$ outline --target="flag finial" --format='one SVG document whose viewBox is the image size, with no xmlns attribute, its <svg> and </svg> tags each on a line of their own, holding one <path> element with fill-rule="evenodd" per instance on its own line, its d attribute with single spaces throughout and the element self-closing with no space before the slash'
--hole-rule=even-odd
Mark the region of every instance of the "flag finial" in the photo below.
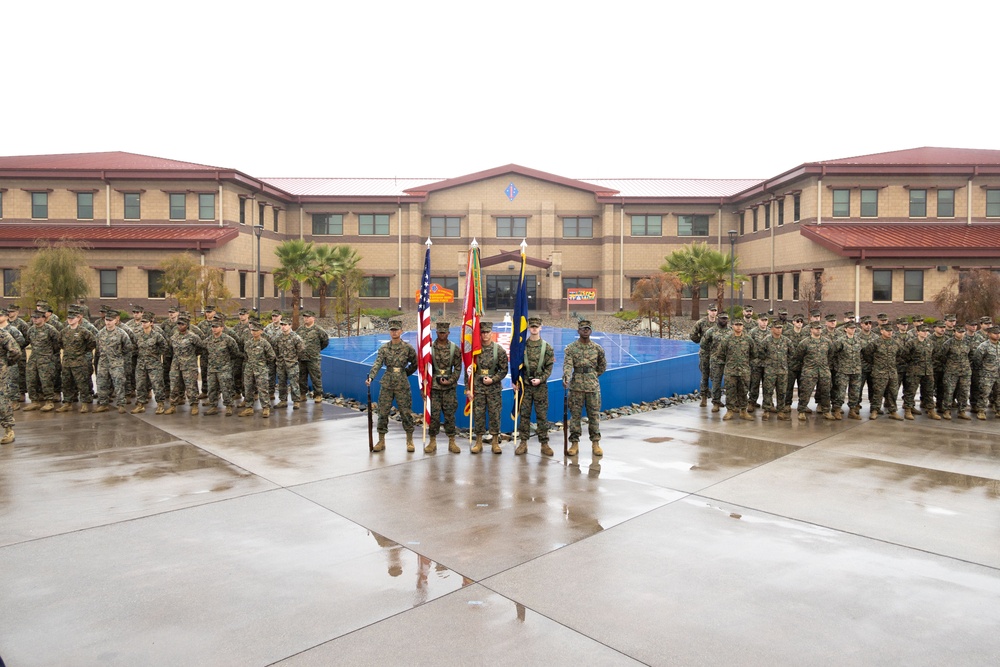
<svg viewBox="0 0 1000 667">
<path fill-rule="evenodd" d="M 477 248 L 480 246 L 479 245 L 477 241 L 474 237 L 470 245 L 473 248 Z"/>
<path fill-rule="evenodd" d="M 428 237 L 425 243 L 425 244 L 428 248 L 429 249 L 432 244 L 432 242 L 430 238 Z"/>
<path fill-rule="evenodd" d="M 523 255 L 524 252 L 525 253 L 527 246 L 526 239 L 522 239 L 520 246 Z"/>
</svg>

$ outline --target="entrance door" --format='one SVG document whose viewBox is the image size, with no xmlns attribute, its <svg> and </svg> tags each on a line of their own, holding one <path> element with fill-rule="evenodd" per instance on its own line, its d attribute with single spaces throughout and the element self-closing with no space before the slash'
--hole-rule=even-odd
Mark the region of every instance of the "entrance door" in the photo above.
<svg viewBox="0 0 1000 667">
<path fill-rule="evenodd" d="M 485 310 L 513 310 L 518 284 L 519 276 L 486 276 L 486 291 Z M 525 275 L 529 311 L 534 310 L 536 299 L 536 278 L 532 275 Z"/>
</svg>

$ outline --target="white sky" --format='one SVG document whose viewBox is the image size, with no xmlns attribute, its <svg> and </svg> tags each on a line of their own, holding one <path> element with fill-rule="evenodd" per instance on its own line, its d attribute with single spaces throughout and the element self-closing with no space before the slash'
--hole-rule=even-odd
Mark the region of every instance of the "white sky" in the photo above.
<svg viewBox="0 0 1000 667">
<path fill-rule="evenodd" d="M 7 2 L 0 50 L 5 76 L 0 155 L 19 155 L 119 150 L 238 169 L 254 176 L 453 177 L 511 162 L 573 178 L 653 177 L 766 178 L 806 162 L 923 146 L 1000 149 L 996 37 L 1000 6 L 997 1 L 841 0 L 834 2 L 715 2 L 551 0 L 459 1 L 340 0 L 116 2 Z"/>
</svg>

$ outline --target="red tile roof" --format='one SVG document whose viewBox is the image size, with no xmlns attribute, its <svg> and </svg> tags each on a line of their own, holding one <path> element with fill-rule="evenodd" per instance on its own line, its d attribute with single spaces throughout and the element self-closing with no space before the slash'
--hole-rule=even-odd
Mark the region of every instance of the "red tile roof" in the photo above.
<svg viewBox="0 0 1000 667">
<path fill-rule="evenodd" d="M 215 172 L 223 168 L 187 162 L 123 152 L 96 152 L 87 153 L 0 157 L 0 170 L 60 171 L 65 170 L 111 170 L 198 171 Z"/>
<path fill-rule="evenodd" d="M 865 165 L 874 166 L 919 165 L 1000 165 L 1000 150 L 927 147 L 916 148 L 816 162 L 820 165 Z"/>
<path fill-rule="evenodd" d="M 106 225 L 56 224 L 25 224 L 11 223 L 0 226 L 0 247 L 13 248 L 27 248 L 39 241 L 55 242 L 63 239 L 84 243 L 92 249 L 136 249 L 191 250 L 216 248 L 238 237 L 240 231 L 235 228 L 196 224 L 161 225 L 154 224 Z"/>
<path fill-rule="evenodd" d="M 854 258 L 899 257 L 914 258 L 999 256 L 1000 252 L 1000 224 L 996 223 L 918 223 L 901 222 L 897 223 L 845 223 L 803 224 L 800 230 L 801 235 L 842 256 Z"/>
</svg>

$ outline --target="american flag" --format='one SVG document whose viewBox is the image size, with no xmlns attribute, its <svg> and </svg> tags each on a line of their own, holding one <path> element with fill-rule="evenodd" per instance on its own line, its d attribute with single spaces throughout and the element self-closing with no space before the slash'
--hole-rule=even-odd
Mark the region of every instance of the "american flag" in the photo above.
<svg viewBox="0 0 1000 667">
<path fill-rule="evenodd" d="M 433 368 L 430 323 L 430 240 L 428 239 L 418 307 L 418 347 L 417 351 L 418 363 L 418 379 L 420 384 L 424 407 L 424 423 L 429 425 L 431 420 L 430 407 L 431 388 L 433 379 Z"/>
</svg>

